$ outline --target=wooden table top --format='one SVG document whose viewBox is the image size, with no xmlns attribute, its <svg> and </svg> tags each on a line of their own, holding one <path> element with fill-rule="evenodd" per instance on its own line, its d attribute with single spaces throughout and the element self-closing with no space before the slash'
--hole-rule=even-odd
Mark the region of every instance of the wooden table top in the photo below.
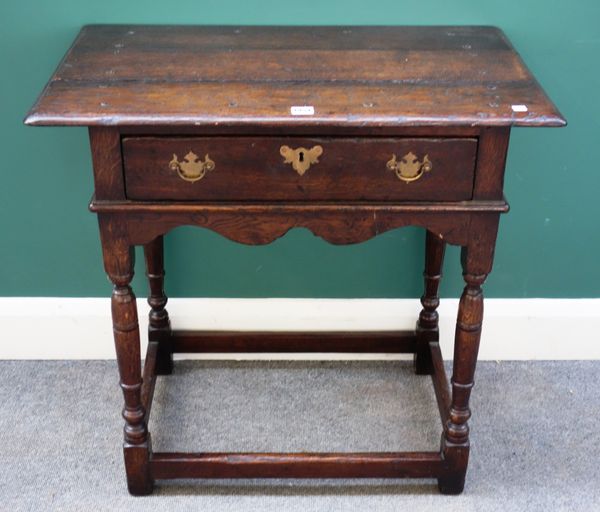
<svg viewBox="0 0 600 512">
<path fill-rule="evenodd" d="M 136 125 L 189 126 L 322 126 L 419 126 L 438 125 L 473 126 L 562 126 L 566 123 L 501 31 L 493 27 L 381 27 L 348 26 L 344 27 L 172 26 L 93 25 L 84 27 L 25 120 L 29 125 L 130 126 Z M 314 107 L 313 115 L 292 115 L 291 106 Z"/>
</svg>

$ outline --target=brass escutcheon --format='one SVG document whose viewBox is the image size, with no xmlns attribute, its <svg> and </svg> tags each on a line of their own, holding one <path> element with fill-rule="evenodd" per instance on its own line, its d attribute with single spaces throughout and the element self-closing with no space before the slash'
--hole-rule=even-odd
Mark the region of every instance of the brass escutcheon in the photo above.
<svg viewBox="0 0 600 512">
<path fill-rule="evenodd" d="M 318 158 L 323 152 L 323 147 L 319 145 L 313 146 L 310 150 L 303 147 L 293 149 L 286 145 L 280 146 L 280 153 L 284 158 L 284 163 L 291 163 L 294 170 L 301 176 L 309 169 L 311 165 L 319 162 Z"/>
<path fill-rule="evenodd" d="M 427 153 L 421 162 L 414 153 L 410 152 L 403 156 L 400 161 L 397 161 L 395 153 L 387 163 L 387 168 L 394 171 L 399 179 L 408 183 L 415 181 L 422 177 L 423 174 L 432 170 L 432 163 L 429 159 Z"/>
<path fill-rule="evenodd" d="M 190 150 L 185 156 L 182 161 L 178 161 L 177 155 L 173 153 L 173 157 L 169 164 L 169 168 L 172 170 L 177 171 L 179 177 L 188 182 L 194 182 L 203 178 L 207 171 L 212 171 L 215 167 L 215 162 L 210 159 L 207 153 L 203 162 L 195 153 Z"/>
</svg>

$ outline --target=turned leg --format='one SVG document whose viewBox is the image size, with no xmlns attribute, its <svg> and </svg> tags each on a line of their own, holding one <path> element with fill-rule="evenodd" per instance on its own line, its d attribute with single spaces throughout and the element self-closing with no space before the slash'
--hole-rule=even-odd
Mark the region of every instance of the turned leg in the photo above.
<svg viewBox="0 0 600 512">
<path fill-rule="evenodd" d="M 149 282 L 150 292 L 147 303 L 150 304 L 148 337 L 150 342 L 158 342 L 156 373 L 160 375 L 166 375 L 172 373 L 173 365 L 172 352 L 170 346 L 171 329 L 168 313 L 165 307 L 168 300 L 164 292 L 164 274 L 163 237 L 160 236 L 144 246 L 144 252 L 146 268 L 146 274 Z"/>
<path fill-rule="evenodd" d="M 153 484 L 149 468 L 150 440 L 145 421 L 145 411 L 141 401 L 141 389 L 142 381 L 139 331 L 135 296 L 130 286 L 133 275 L 134 255 L 133 247 L 125 246 L 122 242 L 110 243 L 107 236 L 103 236 L 104 263 L 109 278 L 113 284 L 112 301 L 112 316 L 114 336 L 121 385 L 125 403 L 122 414 L 125 420 L 124 435 L 124 457 L 129 492 L 134 495 L 146 495 L 152 492 Z"/>
<path fill-rule="evenodd" d="M 422 309 L 419 316 L 416 329 L 417 342 L 414 357 L 414 366 L 416 374 L 432 374 L 432 368 L 431 353 L 429 347 L 429 341 L 439 341 L 438 316 L 437 309 L 439 305 L 439 287 L 442 275 L 442 268 L 446 244 L 442 239 L 431 232 L 427 230 L 426 235 L 425 268 L 424 274 L 424 293 L 421 299 Z"/>
<path fill-rule="evenodd" d="M 464 487 L 469 455 L 469 428 L 468 421 L 471 416 L 469 401 L 474 382 L 474 377 L 479 347 L 483 315 L 483 297 L 482 286 L 491 270 L 497 227 L 497 217 L 488 216 L 473 222 L 474 236 L 469 246 L 462 248 L 461 257 L 464 278 L 466 285 L 460 299 L 455 335 L 453 370 L 451 381 L 452 396 L 449 414 L 442 437 L 441 450 L 447 465 L 447 474 L 438 479 L 439 490 L 445 494 L 460 494 Z"/>
</svg>

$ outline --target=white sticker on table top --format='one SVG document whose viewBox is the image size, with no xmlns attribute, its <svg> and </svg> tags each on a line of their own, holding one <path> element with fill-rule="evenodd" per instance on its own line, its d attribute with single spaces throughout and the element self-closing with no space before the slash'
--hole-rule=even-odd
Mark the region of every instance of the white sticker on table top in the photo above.
<svg viewBox="0 0 600 512">
<path fill-rule="evenodd" d="M 526 112 L 528 111 L 528 107 L 526 105 L 522 104 L 516 104 L 511 106 L 513 112 Z"/>
<path fill-rule="evenodd" d="M 313 106 L 294 106 L 290 107 L 291 115 L 301 116 L 305 116 L 314 115 L 315 111 Z"/>
</svg>

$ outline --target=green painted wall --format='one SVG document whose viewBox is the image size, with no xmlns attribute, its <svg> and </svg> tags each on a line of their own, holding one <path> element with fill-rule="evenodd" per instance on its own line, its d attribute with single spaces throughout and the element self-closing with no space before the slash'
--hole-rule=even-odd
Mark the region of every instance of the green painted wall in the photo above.
<svg viewBox="0 0 600 512">
<path fill-rule="evenodd" d="M 86 129 L 28 128 L 20 122 L 80 28 L 87 23 L 322 24 L 489 24 L 501 26 L 570 123 L 565 129 L 514 129 L 507 168 L 506 191 L 513 210 L 502 219 L 495 269 L 486 286 L 489 297 L 600 297 L 600 201 L 600 156 L 600 2 L 596 0 L 497 0 L 444 0 L 413 2 L 394 0 L 306 0 L 302 2 L 279 0 L 145 1 L 3 0 L 0 6 L 0 234 L 0 296 L 106 296 L 110 288 L 103 274 L 95 218 L 85 209 L 93 188 Z M 223 296 L 408 297 L 420 294 L 423 232 L 412 228 L 390 232 L 361 245 L 332 247 L 305 230 L 296 230 L 267 247 L 242 247 L 205 230 L 181 228 L 167 236 L 168 288 L 171 296 Z M 443 294 L 456 297 L 462 285 L 456 248 L 451 248 L 446 262 Z M 137 266 L 136 290 L 145 294 L 141 257 Z"/>
</svg>

